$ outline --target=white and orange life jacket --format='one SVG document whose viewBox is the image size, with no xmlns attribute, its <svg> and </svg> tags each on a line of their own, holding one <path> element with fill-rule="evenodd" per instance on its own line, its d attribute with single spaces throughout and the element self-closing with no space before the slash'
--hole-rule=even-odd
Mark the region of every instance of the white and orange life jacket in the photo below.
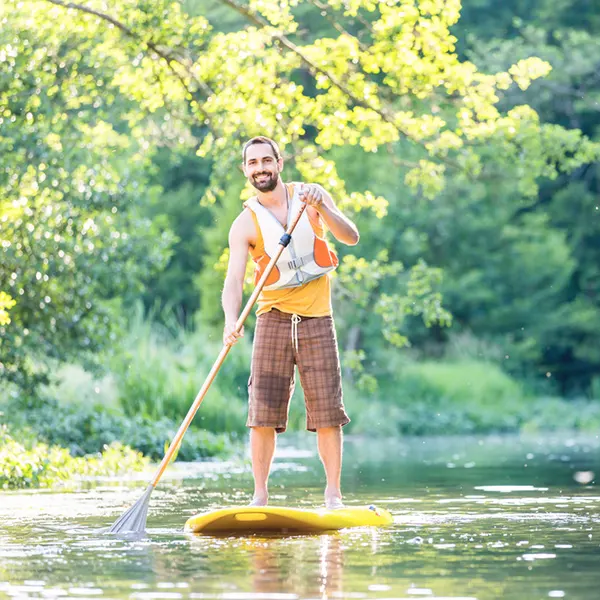
<svg viewBox="0 0 600 600">
<path fill-rule="evenodd" d="M 292 234 L 290 243 L 284 250 L 265 283 L 264 290 L 273 290 L 300 286 L 335 269 L 338 264 L 338 257 L 323 238 L 316 233 L 305 210 Z M 255 283 L 257 283 L 272 257 L 277 251 L 281 237 L 286 231 L 272 212 L 263 206 L 255 196 L 246 202 L 245 206 L 251 210 L 263 241 L 264 253 L 258 256 L 252 255 L 256 264 L 255 275 Z M 300 184 L 286 184 L 289 201 L 287 222 L 291 221 L 301 208 L 302 202 L 299 195 Z"/>
</svg>

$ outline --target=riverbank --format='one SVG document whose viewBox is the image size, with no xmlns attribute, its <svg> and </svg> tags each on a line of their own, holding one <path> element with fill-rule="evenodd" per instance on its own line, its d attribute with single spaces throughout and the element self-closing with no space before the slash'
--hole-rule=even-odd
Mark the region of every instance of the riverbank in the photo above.
<svg viewBox="0 0 600 600">
<path fill-rule="evenodd" d="M 141 415 L 129 417 L 117 408 L 98 404 L 65 404 L 47 398 L 30 404 L 13 401 L 0 405 L 0 489 L 52 487 L 74 478 L 89 475 L 111 475 L 143 469 L 151 461 L 160 461 L 181 422 L 164 416 L 155 420 Z M 345 397 L 352 421 L 345 429 L 347 439 L 399 439 L 416 437 L 506 434 L 546 434 L 559 432 L 566 437 L 596 432 L 600 429 L 600 407 L 597 402 L 582 399 L 569 401 L 557 398 L 530 399 L 526 402 L 475 402 L 467 396 L 455 399 L 399 403 L 377 397 L 369 397 L 352 390 Z M 217 459 L 221 461 L 242 456 L 247 437 L 243 422 L 240 418 L 233 431 L 208 431 L 193 424 L 185 435 L 177 456 L 178 461 L 188 462 Z M 305 418 L 302 398 L 294 397 L 290 414 L 290 435 L 303 431 Z M 235 398 L 230 401 L 240 404 L 243 410 L 242 400 Z"/>
<path fill-rule="evenodd" d="M 188 331 L 175 329 L 176 335 L 139 316 L 132 324 L 128 336 L 103 363 L 102 375 L 94 375 L 76 364 L 57 365 L 51 382 L 29 397 L 15 386 L 0 390 L 0 424 L 7 427 L 4 438 L 0 438 L 0 451 L 11 458 L 2 484 L 8 487 L 50 486 L 85 471 L 87 461 L 99 465 L 106 447 L 121 453 L 119 463 L 125 469 L 136 469 L 135 452 L 152 461 L 160 461 L 187 411 L 221 344 L 205 330 Z M 394 438 L 409 436 L 542 433 L 563 430 L 583 433 L 600 431 L 600 400 L 589 398 L 566 399 L 548 395 L 553 389 L 530 388 L 492 362 L 463 356 L 418 361 L 404 353 L 394 352 L 372 367 L 373 376 L 359 369 L 344 372 L 344 399 L 352 421 L 344 430 L 346 434 Z M 250 341 L 244 337 L 223 366 L 183 440 L 177 456 L 180 461 L 222 460 L 241 453 L 246 439 L 247 383 L 251 352 Z M 306 419 L 301 385 L 297 385 L 290 407 L 288 431 L 303 431 Z M 28 465 L 32 462 L 47 465 L 36 469 L 40 476 L 33 476 Z"/>
</svg>

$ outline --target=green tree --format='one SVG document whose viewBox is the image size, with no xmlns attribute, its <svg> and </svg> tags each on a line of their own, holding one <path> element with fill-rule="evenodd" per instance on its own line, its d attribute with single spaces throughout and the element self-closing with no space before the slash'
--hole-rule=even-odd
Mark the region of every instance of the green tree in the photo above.
<svg viewBox="0 0 600 600">
<path fill-rule="evenodd" d="M 595 341 L 600 333 L 600 280 L 598 276 L 599 248 L 598 226 L 600 215 L 596 198 L 600 187 L 600 173 L 597 162 L 590 161 L 543 184 L 537 197 L 525 210 L 559 234 L 566 244 L 573 264 L 568 278 L 559 286 L 556 281 L 547 289 L 555 298 L 553 310 L 546 313 L 539 327 L 531 327 L 528 346 L 536 356 L 536 363 L 540 372 L 550 374 L 562 393 L 578 393 L 589 388 L 600 370 L 600 362 Z M 572 0 L 556 3 L 538 0 L 529 4 L 531 13 L 513 25 L 511 36 L 501 39 L 481 21 L 469 20 L 469 11 L 461 25 L 471 31 L 467 54 L 474 63 L 487 70 L 503 69 L 517 59 L 535 55 L 552 64 L 552 72 L 531 90 L 508 89 L 501 98 L 500 106 L 506 109 L 517 104 L 527 103 L 535 109 L 545 121 L 576 129 L 597 140 L 600 124 L 597 104 L 600 93 L 598 70 L 600 63 L 600 45 L 597 34 L 600 30 L 597 12 L 589 4 Z M 541 313 L 532 311 L 532 321 Z M 549 262 L 539 262 L 543 269 Z M 492 2 L 486 5 L 493 11 Z"/>
<path fill-rule="evenodd" d="M 158 194 L 149 198 L 144 207 L 144 214 L 154 222 L 159 222 L 175 236 L 169 260 L 163 269 L 154 273 L 145 283 L 144 300 L 145 306 L 159 316 L 162 311 L 154 309 L 165 307 L 171 308 L 183 323 L 189 323 L 200 305 L 201 292 L 196 285 L 197 274 L 204 269 L 207 254 L 205 230 L 213 224 L 213 215 L 210 207 L 201 202 L 209 185 L 211 166 L 210 161 L 198 157 L 187 148 L 174 148 L 161 146 L 154 153 L 151 180 L 163 190 Z"/>
<path fill-rule="evenodd" d="M 48 362 L 75 357 L 86 359 L 98 350 L 115 343 L 119 317 L 119 297 L 140 292 L 142 279 L 164 264 L 171 237 L 142 216 L 139 208 L 154 191 L 146 185 L 144 171 L 147 164 L 143 136 L 127 135 L 127 111 L 134 107 L 117 94 L 111 80 L 113 63 L 97 65 L 98 57 L 91 44 L 63 34 L 53 21 L 41 20 L 33 28 L 29 6 L 3 4 L 0 8 L 0 21 L 7 24 L 0 32 L 0 151 L 3 157 L 0 173 L 0 287 L 18 300 L 11 312 L 11 321 L 0 328 L 0 376 L 30 389 L 45 378 Z"/>
<path fill-rule="evenodd" d="M 8 32 L 3 50 L 10 59 L 13 76 L 34 81 L 40 71 L 51 80 L 49 89 L 54 90 L 54 78 L 64 70 L 60 61 L 47 61 L 44 48 L 71 45 L 82 68 L 67 60 L 77 78 L 66 82 L 63 92 L 71 112 L 62 124 L 89 153 L 84 163 L 110 167 L 110 177 L 101 173 L 83 181 L 83 188 L 110 209 L 119 185 L 133 196 L 141 187 L 143 164 L 150 142 L 180 144 L 212 160 L 211 177 L 202 202 L 222 218 L 240 208 L 236 170 L 242 139 L 262 132 L 280 140 L 298 177 L 321 183 L 333 193 L 345 209 L 360 214 L 367 231 L 376 231 L 392 202 L 371 190 L 371 182 L 350 193 L 334 158 L 336 149 L 347 147 L 386 157 L 381 163 L 400 172 L 408 193 L 426 203 L 441 193 L 449 183 L 466 186 L 481 181 L 496 181 L 509 170 L 519 197 L 535 197 L 540 178 L 554 178 L 598 157 L 598 147 L 577 131 L 542 123 L 530 105 L 515 106 L 504 112 L 497 105 L 503 92 L 517 86 L 523 90 L 550 71 L 549 63 L 531 56 L 489 75 L 458 56 L 451 30 L 459 20 L 459 0 L 329 0 L 310 13 L 311 30 L 332 32 L 318 37 L 298 24 L 295 1 L 217 0 L 210 9 L 229 9 L 245 19 L 246 27 L 216 31 L 205 15 L 186 15 L 181 3 L 170 0 L 121 2 L 108 8 L 98 0 L 81 4 L 59 0 L 34 0 L 26 4 L 9 0 L 2 15 Z M 371 248 L 367 260 L 384 274 L 384 285 L 375 284 L 370 302 L 391 343 L 406 343 L 401 331 L 405 314 L 422 314 L 428 324 L 448 317 L 439 304 L 439 272 L 416 258 L 405 267 L 394 255 Z M 359 273 L 369 269 L 348 252 L 343 257 L 347 274 L 344 284 L 350 296 L 361 292 Z M 35 184 L 58 203 L 51 181 L 71 181 L 68 175 L 59 179 L 61 165 L 57 158 L 55 175 Z M 212 249 L 225 246 L 222 223 L 205 237 Z M 36 39 L 11 56 L 15 32 Z M 109 98 L 111 107 L 122 109 L 118 117 L 97 122 Z M 121 263 L 128 283 L 135 280 L 135 269 L 147 262 Z M 26 184 L 16 166 L 18 186 L 6 190 L 10 203 Z M 6 138 L 12 144 L 19 134 L 13 129 Z M 20 111 L 32 115 L 36 124 L 38 108 Z M 26 61 L 38 51 L 38 62 Z M 18 92 L 11 87 L 7 93 L 14 97 Z M 112 153 L 104 152 L 110 139 Z"/>
</svg>

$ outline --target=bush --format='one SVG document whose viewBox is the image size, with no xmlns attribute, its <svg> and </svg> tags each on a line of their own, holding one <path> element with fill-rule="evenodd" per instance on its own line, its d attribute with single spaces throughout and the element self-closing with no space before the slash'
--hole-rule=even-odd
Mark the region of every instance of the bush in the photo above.
<svg viewBox="0 0 600 600">
<path fill-rule="evenodd" d="M 543 431 L 553 431 L 570 429 L 587 432 L 598 432 L 600 428 L 600 402 L 581 399 L 567 401 L 559 398 L 538 398 L 533 404 L 531 412 L 524 421 L 523 430 L 531 433 Z"/>
<path fill-rule="evenodd" d="M 530 403 L 520 385 L 494 365 L 468 360 L 453 362 L 427 362 L 403 364 L 392 385 L 380 386 L 380 393 L 366 397 L 351 386 L 346 386 L 346 401 L 352 419 L 356 415 L 348 430 L 363 433 L 375 430 L 390 435 L 400 433 L 406 435 L 434 435 L 507 431 L 518 431 Z"/>
<path fill-rule="evenodd" d="M 57 399 L 61 405 L 71 404 L 76 405 L 100 405 L 113 408 L 118 408 L 118 391 L 114 379 L 110 373 L 99 375 L 85 370 L 81 365 L 73 363 L 60 364 L 54 369 L 50 384 L 41 387 L 39 396 Z"/>
<path fill-rule="evenodd" d="M 63 406 L 54 400 L 47 400 L 34 407 L 24 410 L 13 403 L 5 408 L 5 420 L 25 435 L 28 430 L 36 437 L 48 444 L 61 446 L 68 449 L 73 456 L 81 456 L 100 451 L 105 445 L 124 440 L 131 447 L 152 459 L 161 459 L 168 444 L 180 425 L 180 421 L 175 421 L 165 417 L 155 420 L 148 419 L 140 415 L 129 417 L 98 405 L 71 405 Z M 233 450 L 231 436 L 213 433 L 192 427 L 186 433 L 178 454 L 179 459 L 187 461 L 227 454 Z"/>
<path fill-rule="evenodd" d="M 128 336 L 111 357 L 109 364 L 118 389 L 119 401 L 126 415 L 133 417 L 141 416 L 148 420 L 155 420 L 167 417 L 176 420 L 182 420 L 196 396 L 200 387 L 222 348 L 221 340 L 203 326 L 192 332 L 173 322 L 168 326 L 156 324 L 139 312 L 132 317 Z M 247 386 L 250 364 L 250 343 L 244 339 L 232 349 L 214 381 L 196 418 L 203 428 L 211 431 L 242 434 L 245 430 Z"/>
<path fill-rule="evenodd" d="M 117 442 L 105 447 L 102 452 L 92 456 L 73 457 L 67 449 L 32 441 L 28 446 L 13 439 L 4 425 L 0 428 L 0 488 L 15 488 L 46 487 L 71 479 L 76 476 L 88 476 L 113 475 L 134 470 L 140 470 L 146 466 L 148 461 L 139 453 Z"/>
<path fill-rule="evenodd" d="M 384 400 L 377 398 L 361 399 L 359 394 L 350 388 L 346 394 L 346 404 L 349 415 L 352 420 L 347 429 L 349 433 L 372 434 L 376 432 L 380 437 L 393 437 L 397 435 L 449 435 L 473 433 L 512 432 L 519 431 L 523 418 L 520 413 L 504 412 L 499 408 L 492 410 L 457 405 L 453 406 L 448 404 L 442 407 L 421 401 L 416 401 L 410 404 L 401 406 L 391 403 L 388 398 Z"/>
<path fill-rule="evenodd" d="M 600 428 L 600 402 L 585 400 L 572 401 L 556 398 L 531 398 L 526 395 L 521 385 L 493 364 L 471 361 L 431 363 L 427 362 L 404 365 L 391 388 L 373 395 L 367 395 L 350 385 L 345 386 L 346 405 L 352 421 L 348 427 L 349 432 L 371 434 L 376 431 L 380 436 L 408 435 L 439 435 L 450 434 L 561 430 L 596 431 Z"/>
<path fill-rule="evenodd" d="M 444 405 L 449 403 L 453 406 L 486 407 L 501 406 L 505 409 L 517 409 L 526 399 L 526 395 L 520 384 L 494 364 L 474 361 L 462 361 L 458 362 L 424 362 L 407 365 L 399 375 L 395 387 L 400 393 L 399 401 L 402 405 L 423 401 L 434 404 Z"/>
</svg>

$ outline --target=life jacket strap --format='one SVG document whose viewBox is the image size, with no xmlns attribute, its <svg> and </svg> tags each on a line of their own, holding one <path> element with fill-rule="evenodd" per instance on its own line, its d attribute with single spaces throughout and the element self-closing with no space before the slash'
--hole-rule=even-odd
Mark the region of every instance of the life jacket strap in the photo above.
<svg viewBox="0 0 600 600">
<path fill-rule="evenodd" d="M 289 270 L 297 270 L 299 269 L 313 260 L 313 255 L 312 253 L 301 257 L 297 257 L 287 263 Z"/>
</svg>

